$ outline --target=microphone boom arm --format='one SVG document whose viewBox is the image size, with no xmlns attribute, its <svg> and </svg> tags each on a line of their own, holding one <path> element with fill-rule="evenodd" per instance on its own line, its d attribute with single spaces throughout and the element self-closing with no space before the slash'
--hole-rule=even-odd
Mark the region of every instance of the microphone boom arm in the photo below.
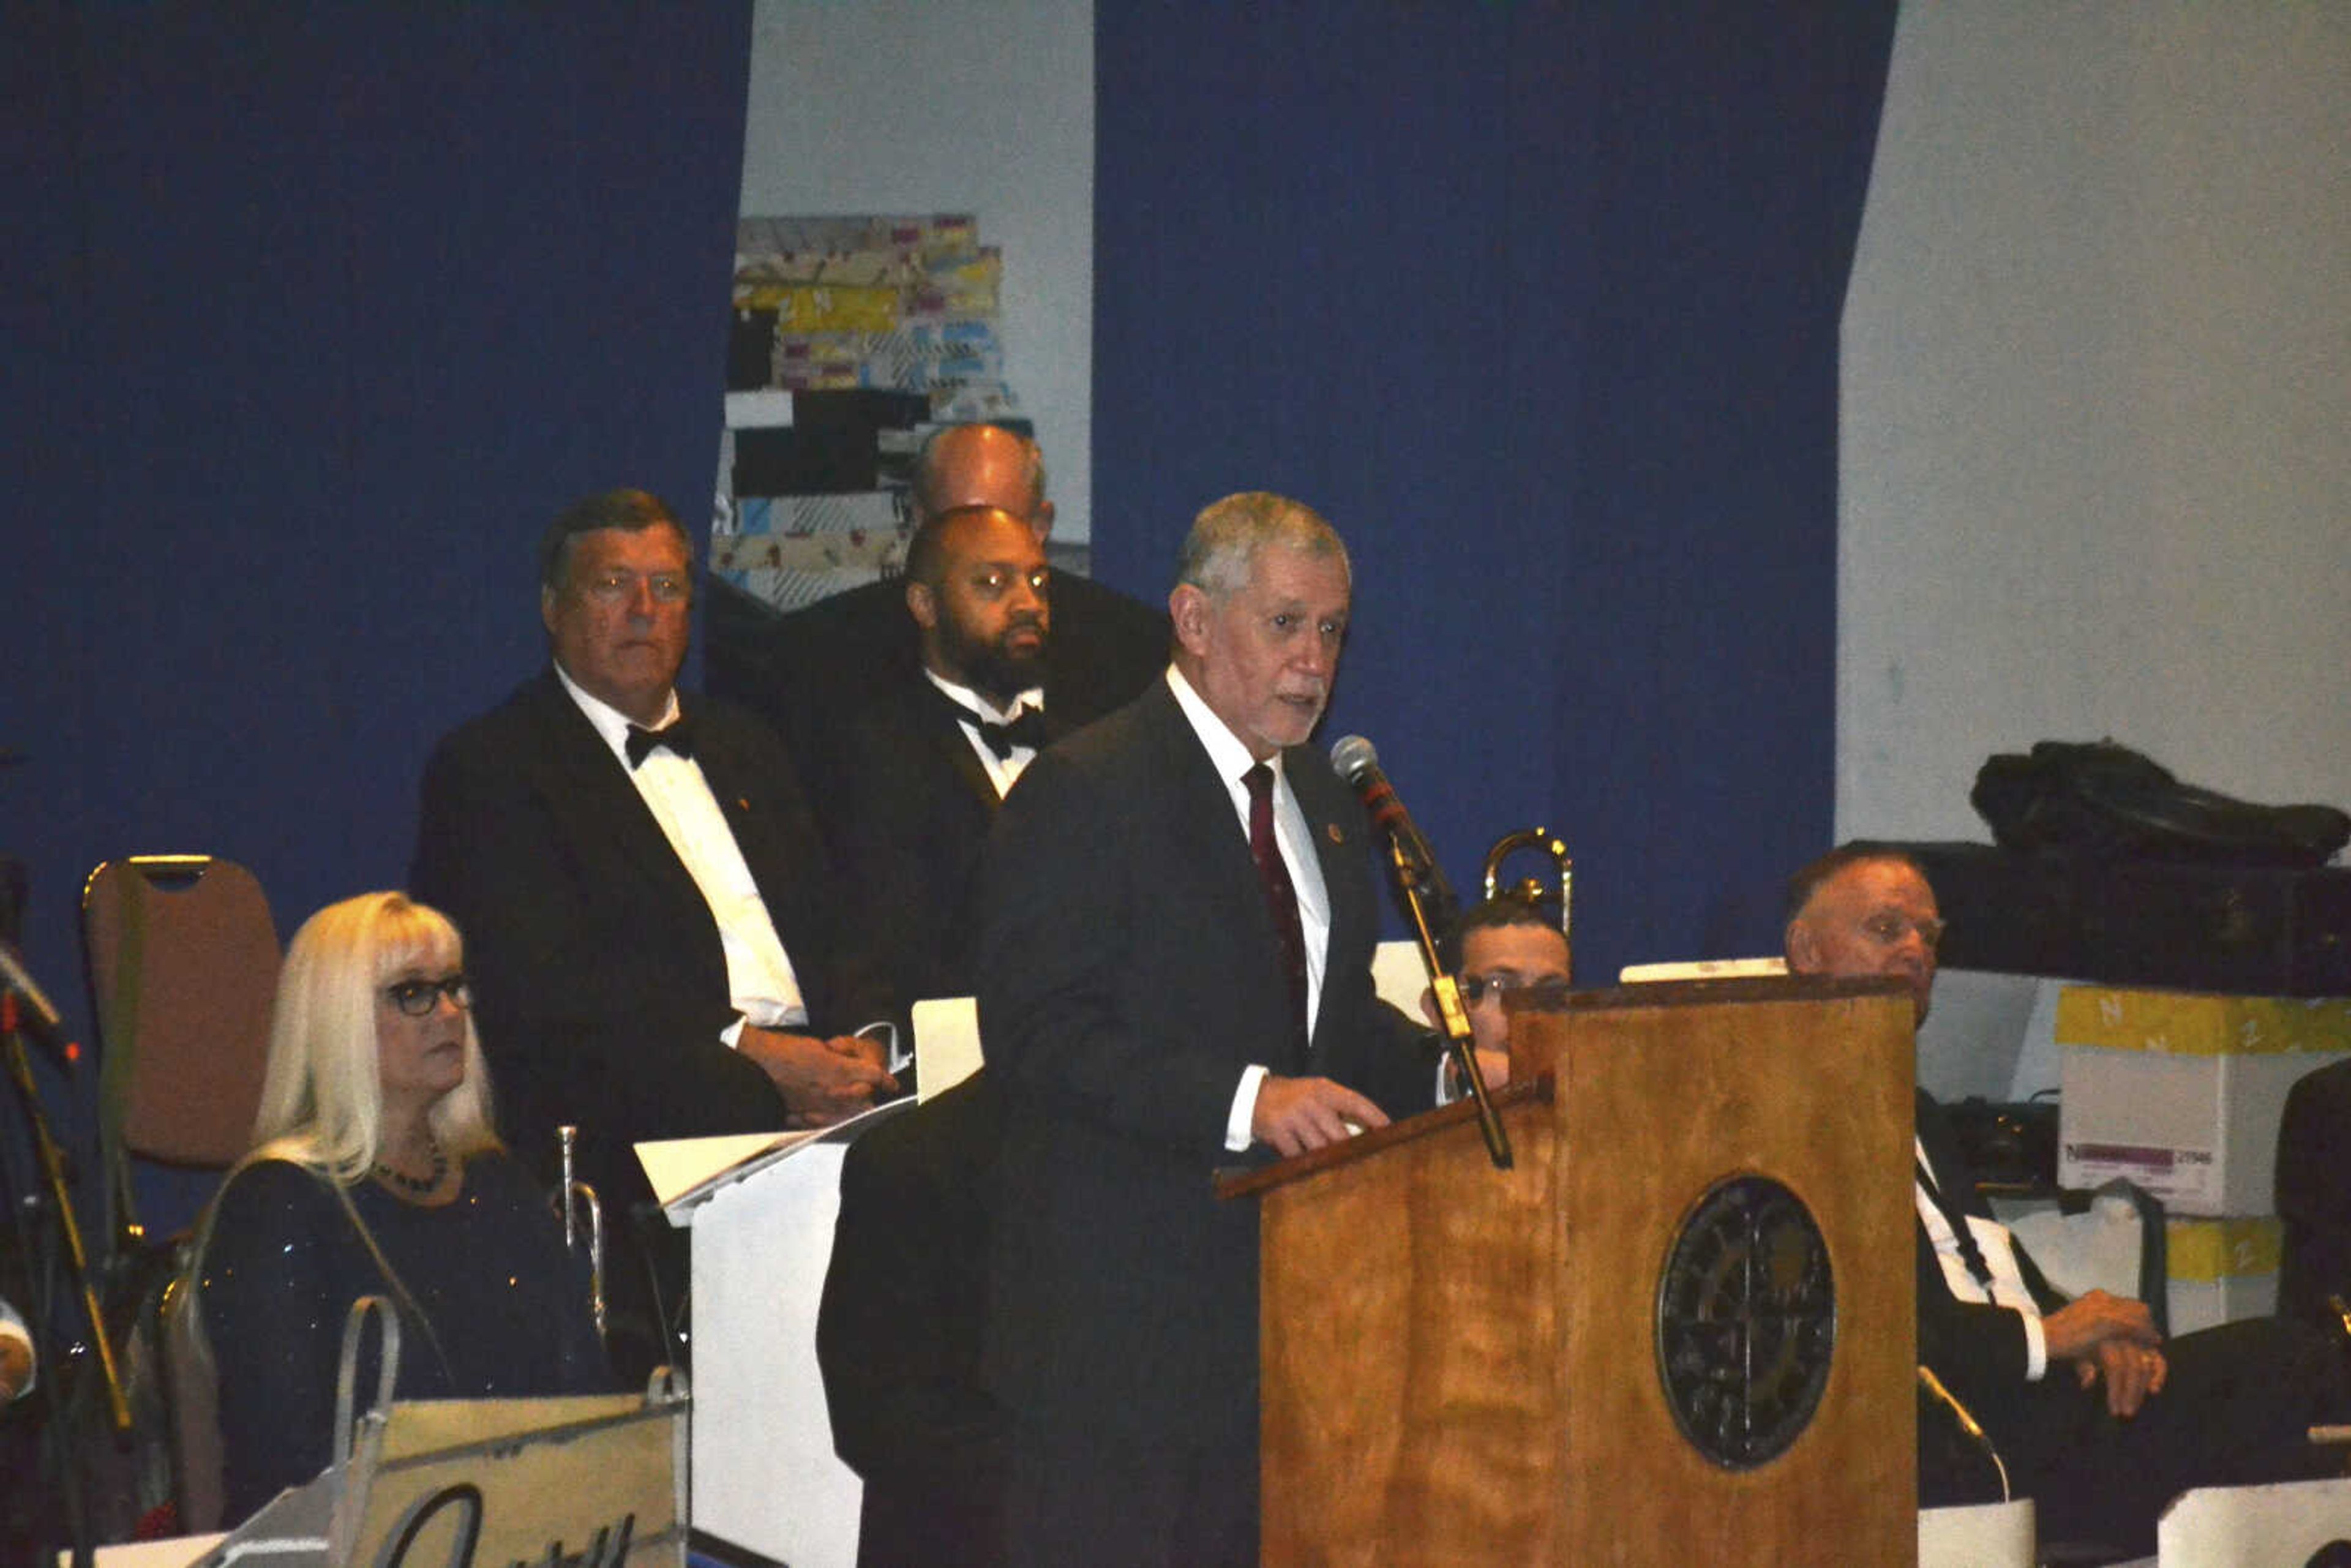
<svg viewBox="0 0 2351 1568">
<path fill-rule="evenodd" d="M 1497 1169 L 1511 1169 L 1514 1162 L 1508 1134 L 1501 1124 L 1476 1056 L 1471 1030 L 1455 977 L 1444 970 L 1423 903 L 1423 879 L 1395 832 L 1386 834 L 1392 864 L 1412 919 L 1438 1010 L 1447 1049 L 1458 1074 L 1477 1106 L 1479 1127 L 1492 1163 Z"/>
</svg>

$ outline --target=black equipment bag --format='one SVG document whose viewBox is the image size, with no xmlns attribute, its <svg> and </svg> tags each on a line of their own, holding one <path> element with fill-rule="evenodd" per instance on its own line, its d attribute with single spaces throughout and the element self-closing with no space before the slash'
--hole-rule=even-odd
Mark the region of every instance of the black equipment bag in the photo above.
<svg viewBox="0 0 2351 1568">
<path fill-rule="evenodd" d="M 1970 798 L 2002 848 L 2021 852 L 2072 852 L 2104 857 L 2261 867 L 2316 867 L 2324 864 L 2351 839 L 2351 815 L 2325 805 L 2259 806 L 2184 783 L 2147 757 L 2108 739 L 2095 743 L 2038 742 L 2028 755 L 1995 754 L 1981 768 Z"/>
</svg>

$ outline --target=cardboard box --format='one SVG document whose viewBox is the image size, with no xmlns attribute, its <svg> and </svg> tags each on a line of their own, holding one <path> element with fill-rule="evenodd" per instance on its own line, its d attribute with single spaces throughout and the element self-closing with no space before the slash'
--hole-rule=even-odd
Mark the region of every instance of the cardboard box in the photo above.
<svg viewBox="0 0 2351 1568">
<path fill-rule="evenodd" d="M 2252 998 L 2068 985 L 2059 997 L 2054 1034 L 2059 1049 L 2062 1085 L 2059 1181 L 2064 1186 L 2094 1187 L 2117 1176 L 2127 1177 L 2159 1197 L 2169 1213 L 2202 1217 L 2272 1214 L 2276 1134 L 2287 1092 L 2301 1076 L 2351 1055 L 2351 1001 Z"/>
<path fill-rule="evenodd" d="M 2282 1222 L 2269 1218 L 2239 1217 L 2211 1219 L 2173 1218 L 2166 1226 L 2167 1307 L 2169 1333 L 2178 1335 L 2249 1318 L 2273 1314 L 2276 1311 L 2282 1246 Z"/>
</svg>

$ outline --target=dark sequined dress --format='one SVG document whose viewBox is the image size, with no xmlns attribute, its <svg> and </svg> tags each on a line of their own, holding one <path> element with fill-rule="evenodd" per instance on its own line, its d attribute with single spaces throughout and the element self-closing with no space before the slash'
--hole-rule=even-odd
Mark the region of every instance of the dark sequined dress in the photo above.
<svg viewBox="0 0 2351 1568">
<path fill-rule="evenodd" d="M 315 1173 L 286 1162 L 266 1161 L 243 1169 L 223 1192 L 204 1265 L 200 1302 L 218 1371 L 228 1520 L 238 1522 L 284 1488 L 313 1479 L 329 1462 L 338 1367 L 345 1312 L 358 1296 L 373 1293 L 399 1301 L 340 1201 Z M 430 1334 L 403 1310 L 397 1394 L 402 1399 L 602 1392 L 615 1385 L 589 1315 L 584 1267 L 564 1254 L 558 1220 L 520 1165 L 499 1153 L 470 1158 L 457 1200 L 439 1208 L 404 1203 L 372 1181 L 348 1189 L 353 1205 L 432 1327 Z M 372 1356 L 363 1359 L 359 1386 L 364 1405 L 377 1378 Z"/>
</svg>

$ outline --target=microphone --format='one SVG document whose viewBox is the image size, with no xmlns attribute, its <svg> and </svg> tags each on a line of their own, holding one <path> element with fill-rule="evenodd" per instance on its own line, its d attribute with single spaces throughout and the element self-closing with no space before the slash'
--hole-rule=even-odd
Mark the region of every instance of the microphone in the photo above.
<svg viewBox="0 0 2351 1568">
<path fill-rule="evenodd" d="M 1388 833 L 1428 898 L 1433 927 L 1441 932 L 1449 931 L 1458 918 L 1458 902 L 1435 854 L 1380 768 L 1374 744 L 1360 736 L 1346 736 L 1334 744 L 1330 759 L 1338 775 L 1359 793 L 1374 824 Z"/>
<path fill-rule="evenodd" d="M 1358 792 L 1372 819 L 1387 835 L 1393 880 L 1402 913 L 1415 928 L 1442 1023 L 1445 1049 L 1477 1107 L 1481 1134 L 1495 1168 L 1511 1169 L 1514 1155 L 1476 1060 L 1471 1026 L 1462 1005 L 1456 978 L 1445 971 L 1438 956 L 1438 943 L 1458 925 L 1458 901 L 1432 852 L 1378 766 L 1375 749 L 1366 738 L 1349 735 L 1333 746 L 1330 758 L 1336 774 Z"/>
<path fill-rule="evenodd" d="M 0 939 L 0 999 L 9 1022 L 41 1042 L 61 1064 L 69 1066 L 78 1054 L 78 1048 L 67 1039 L 61 1017 L 16 956 L 14 946 Z"/>
</svg>

